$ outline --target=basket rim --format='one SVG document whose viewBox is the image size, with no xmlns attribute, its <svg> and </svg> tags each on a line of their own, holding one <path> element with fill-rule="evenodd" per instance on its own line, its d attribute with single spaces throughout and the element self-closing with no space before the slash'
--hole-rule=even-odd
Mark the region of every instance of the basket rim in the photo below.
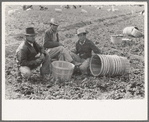
<svg viewBox="0 0 149 122">
<path fill-rule="evenodd" d="M 91 58 L 89 66 L 90 70 L 92 75 L 95 76 L 95 77 L 100 75 L 101 74 L 101 70 L 98 74 L 94 74 L 92 70 L 91 64 L 94 56 L 97 56 L 98 58 L 98 54 L 94 54 L 96 55 L 92 55 Z M 102 67 L 101 66 L 101 68 L 102 68 Z"/>
<path fill-rule="evenodd" d="M 112 37 L 124 37 L 124 35 L 122 34 L 119 34 L 115 35 L 109 35 Z"/>
<path fill-rule="evenodd" d="M 66 61 L 54 61 L 50 64 L 52 64 L 52 66 L 56 67 L 55 68 L 61 69 L 65 69 L 70 70 L 74 68 L 75 66 L 75 65 L 69 62 Z M 54 66 L 55 65 L 54 64 L 56 62 L 60 62 L 68 63 L 73 66 L 71 67 L 73 68 L 64 68 L 55 66 Z"/>
</svg>

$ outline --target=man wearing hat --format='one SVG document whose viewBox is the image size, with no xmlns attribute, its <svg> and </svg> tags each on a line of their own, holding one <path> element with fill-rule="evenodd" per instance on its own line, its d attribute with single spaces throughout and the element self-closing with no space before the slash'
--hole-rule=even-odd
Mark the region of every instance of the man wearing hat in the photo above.
<svg viewBox="0 0 149 122">
<path fill-rule="evenodd" d="M 88 33 L 85 28 L 79 28 L 77 31 L 78 40 L 76 44 L 75 50 L 71 51 L 74 53 L 70 53 L 72 57 L 76 62 L 80 62 L 82 64 L 74 69 L 79 70 L 80 70 L 82 74 L 86 74 L 88 73 L 87 69 L 89 68 L 89 64 L 90 60 L 92 53 L 91 55 L 92 51 L 93 51 L 93 52 L 98 54 L 101 53 L 101 52 L 98 47 L 96 47 L 94 43 L 86 38 L 86 34 Z"/>
<path fill-rule="evenodd" d="M 27 29 L 26 27 L 25 41 L 22 42 L 19 46 L 16 51 L 16 59 L 18 67 L 19 73 L 18 71 L 19 78 L 23 76 L 25 79 L 29 79 L 31 75 L 31 70 L 37 68 L 39 66 L 43 63 L 45 59 L 45 55 L 46 55 L 44 50 L 45 49 L 41 47 L 36 43 L 35 38 L 36 33 L 35 32 L 33 27 L 28 27 Z"/>
<path fill-rule="evenodd" d="M 59 42 L 59 36 L 57 30 L 57 29 L 59 25 L 58 21 L 54 18 L 52 18 L 50 24 L 50 29 L 46 30 L 45 32 L 44 41 L 44 45 L 43 45 L 45 49 L 49 54 L 52 59 L 63 60 L 73 63 L 74 63 L 73 60 L 70 55 L 68 51 L 64 48 L 62 43 Z"/>
</svg>

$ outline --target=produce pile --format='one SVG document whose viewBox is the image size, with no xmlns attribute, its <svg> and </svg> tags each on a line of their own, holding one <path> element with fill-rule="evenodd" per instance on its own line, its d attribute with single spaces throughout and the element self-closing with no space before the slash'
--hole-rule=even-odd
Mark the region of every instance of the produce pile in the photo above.
<svg viewBox="0 0 149 122">
<path fill-rule="evenodd" d="M 75 9 L 71 8 L 72 9 L 61 8 L 57 4 L 57 6 L 51 5 L 53 6 L 45 6 L 49 9 L 43 11 L 39 10 L 39 5 L 33 5 L 33 9 L 29 11 L 23 11 L 22 6 L 17 5 L 5 6 L 5 98 L 8 99 L 80 99 L 86 100 L 89 99 L 115 99 L 113 100 L 122 99 L 143 99 L 145 95 L 145 87 L 144 70 L 145 66 L 144 59 L 145 56 L 144 51 L 144 38 L 137 38 L 129 37 L 131 41 L 124 41 L 120 44 L 112 44 L 110 41 L 111 35 L 115 35 L 117 31 L 121 31 L 124 28 L 128 26 L 137 26 L 140 31 L 144 33 L 144 15 L 139 15 L 140 11 L 144 10 L 144 6 L 114 6 L 119 10 L 115 11 L 106 11 L 112 6 L 105 6 L 101 9 L 97 9 L 92 6 L 85 5 L 80 8 Z M 42 45 L 43 44 L 43 40 L 44 31 L 49 28 L 49 23 L 51 18 L 56 17 L 60 20 L 59 32 L 60 40 L 64 44 L 66 48 L 71 50 L 75 45 L 77 41 L 76 30 L 80 27 L 85 27 L 90 32 L 87 34 L 87 38 L 93 41 L 98 48 L 102 50 L 102 54 L 107 55 L 115 55 L 127 57 L 130 62 L 130 73 L 126 75 L 121 76 L 107 77 L 97 77 L 82 75 L 73 75 L 70 81 L 64 82 L 60 80 L 55 81 L 52 75 L 48 75 L 43 79 L 39 74 L 39 68 L 33 70 L 33 74 L 30 81 L 26 82 L 17 82 L 17 68 L 16 63 L 14 59 L 15 52 L 18 46 L 23 40 L 26 27 L 33 26 L 38 33 L 36 39 L 37 42 Z M 8 11 L 17 8 L 22 8 L 12 14 L 8 14 Z M 56 12 L 54 8 L 58 8 L 62 9 L 62 12 Z M 81 9 L 87 10 L 87 13 L 81 13 Z"/>
</svg>

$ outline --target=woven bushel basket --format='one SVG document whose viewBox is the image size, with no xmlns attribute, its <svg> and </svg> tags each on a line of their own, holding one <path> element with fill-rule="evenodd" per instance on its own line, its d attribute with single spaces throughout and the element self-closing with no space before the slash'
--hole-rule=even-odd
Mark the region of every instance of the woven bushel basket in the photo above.
<svg viewBox="0 0 149 122">
<path fill-rule="evenodd" d="M 92 75 L 95 76 L 114 76 L 121 75 L 129 73 L 130 64 L 128 59 L 127 61 L 127 58 L 115 55 L 103 55 L 95 54 L 97 55 L 93 55 L 91 58 L 90 65 L 90 70 Z"/>
<path fill-rule="evenodd" d="M 55 79 L 60 79 L 64 81 L 66 81 L 70 80 L 73 73 L 74 68 L 74 64 L 64 61 L 56 61 L 52 62 L 52 74 Z"/>
</svg>

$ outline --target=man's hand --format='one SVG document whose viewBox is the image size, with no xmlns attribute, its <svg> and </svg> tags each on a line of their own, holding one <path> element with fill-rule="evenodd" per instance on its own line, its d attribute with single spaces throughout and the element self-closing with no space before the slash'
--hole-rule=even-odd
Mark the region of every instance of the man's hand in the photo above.
<svg viewBox="0 0 149 122">
<path fill-rule="evenodd" d="M 41 54 L 45 54 L 45 50 L 43 48 L 41 51 Z"/>
<path fill-rule="evenodd" d="M 36 58 L 36 62 L 37 64 L 36 65 L 41 63 L 42 61 L 39 57 L 37 60 Z"/>
<path fill-rule="evenodd" d="M 76 48 L 75 48 L 71 50 L 71 52 L 76 54 L 77 50 L 76 52 Z"/>
<path fill-rule="evenodd" d="M 45 58 L 44 54 L 41 54 L 39 60 L 40 58 L 43 62 Z"/>
<path fill-rule="evenodd" d="M 39 58 L 40 57 L 40 53 L 38 53 L 35 57 L 35 58 Z"/>
<path fill-rule="evenodd" d="M 38 59 L 36 59 L 37 64 L 38 64 L 42 63 L 45 59 L 44 53 L 43 55 L 42 53 Z"/>
<path fill-rule="evenodd" d="M 85 54 L 85 53 L 83 53 L 79 55 L 81 56 L 79 57 L 83 57 Z"/>
</svg>

